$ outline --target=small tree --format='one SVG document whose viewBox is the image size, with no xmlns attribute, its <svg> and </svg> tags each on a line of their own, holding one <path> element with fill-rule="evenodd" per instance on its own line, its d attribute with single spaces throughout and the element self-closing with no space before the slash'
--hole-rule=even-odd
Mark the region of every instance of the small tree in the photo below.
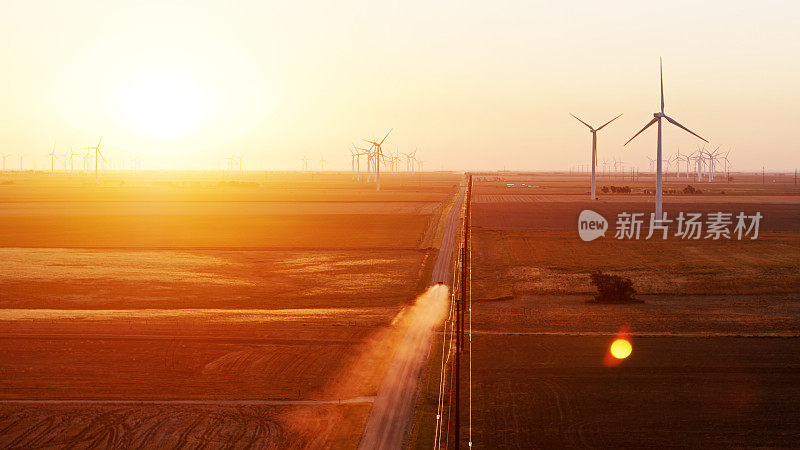
<svg viewBox="0 0 800 450">
<path fill-rule="evenodd" d="M 590 275 L 592 284 L 597 287 L 598 293 L 592 302 L 599 303 L 617 303 L 640 302 L 634 296 L 636 291 L 630 278 L 613 275 L 605 274 L 598 270 Z"/>
</svg>

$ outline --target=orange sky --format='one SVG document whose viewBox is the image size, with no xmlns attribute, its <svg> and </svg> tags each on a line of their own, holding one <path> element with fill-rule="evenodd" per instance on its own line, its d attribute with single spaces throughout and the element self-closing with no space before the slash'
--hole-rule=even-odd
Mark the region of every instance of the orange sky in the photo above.
<svg viewBox="0 0 800 450">
<path fill-rule="evenodd" d="M 323 155 L 332 169 L 350 167 L 346 146 L 360 137 L 374 137 L 395 128 L 384 149 L 407 151 L 417 146 L 427 169 L 564 169 L 589 162 L 590 135 L 568 113 L 599 124 L 622 112 L 624 116 L 599 134 L 599 161 L 616 156 L 645 170 L 656 149 L 654 129 L 623 150 L 621 145 L 648 121 L 658 106 L 658 57 L 663 55 L 667 113 L 730 153 L 735 170 L 756 169 L 789 170 L 800 164 L 794 120 L 800 117 L 800 4 L 793 2 L 504 2 L 194 2 L 5 1 L 0 19 L 0 57 L 4 63 L 0 96 L 0 153 L 27 153 L 25 165 L 45 168 L 54 139 L 59 150 L 84 148 L 103 134 L 107 158 L 119 160 L 139 155 L 143 168 L 217 168 L 225 155 L 244 152 L 248 169 L 299 169 L 302 154 L 312 156 L 316 169 Z M 695 148 L 698 140 L 667 126 L 664 151 Z"/>
</svg>

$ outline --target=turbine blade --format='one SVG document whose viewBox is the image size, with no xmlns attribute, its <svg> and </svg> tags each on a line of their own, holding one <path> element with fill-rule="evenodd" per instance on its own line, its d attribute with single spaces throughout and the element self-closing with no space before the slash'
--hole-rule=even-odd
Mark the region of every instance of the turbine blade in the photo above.
<svg viewBox="0 0 800 450">
<path fill-rule="evenodd" d="M 664 116 L 669 122 L 678 127 L 684 130 L 697 137 L 705 142 L 709 142 L 707 140 L 680 124 L 676 121 L 668 116 Z"/>
<path fill-rule="evenodd" d="M 663 75 L 663 70 L 662 59 L 660 56 L 659 66 L 660 70 L 660 76 L 661 98 L 661 111 L 663 114 L 665 105 L 664 98 Z"/>
<path fill-rule="evenodd" d="M 601 129 L 615 120 L 623 115 L 624 114 L 621 114 L 610 120 L 595 130 L 597 131 L 601 130 Z"/>
<path fill-rule="evenodd" d="M 383 144 L 383 142 L 387 139 L 389 135 L 393 130 L 394 129 L 390 129 L 387 133 L 383 139 L 384 140 L 381 140 L 379 145 Z"/>
<path fill-rule="evenodd" d="M 591 130 L 594 130 L 591 126 L 573 114 L 571 112 L 570 115 L 580 122 L 586 126 Z"/>
<path fill-rule="evenodd" d="M 630 142 L 640 134 L 655 123 L 656 123 L 658 119 L 654 118 L 647 124 L 638 132 L 624 144 L 624 146 L 628 144 Z"/>
</svg>

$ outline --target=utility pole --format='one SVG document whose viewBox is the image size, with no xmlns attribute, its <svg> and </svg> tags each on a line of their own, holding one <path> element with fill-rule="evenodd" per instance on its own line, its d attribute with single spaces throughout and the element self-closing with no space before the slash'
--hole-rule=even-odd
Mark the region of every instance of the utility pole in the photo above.
<svg viewBox="0 0 800 450">
<path fill-rule="evenodd" d="M 467 293 L 470 267 L 469 264 L 469 248 L 471 199 L 472 181 L 472 174 L 467 174 L 468 177 L 465 198 L 466 205 L 465 210 L 463 233 L 463 245 L 461 255 L 461 287 L 460 298 L 456 306 L 456 345 L 455 370 L 456 376 L 455 403 L 455 448 L 460 449 L 460 405 L 461 401 L 460 392 L 460 355 L 463 349 L 464 343 L 464 310 L 467 303 Z"/>
</svg>

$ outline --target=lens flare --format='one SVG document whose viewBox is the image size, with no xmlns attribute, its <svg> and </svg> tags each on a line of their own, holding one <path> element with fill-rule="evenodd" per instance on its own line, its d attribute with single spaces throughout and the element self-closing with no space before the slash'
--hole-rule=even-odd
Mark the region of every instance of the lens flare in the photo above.
<svg viewBox="0 0 800 450">
<path fill-rule="evenodd" d="M 628 340 L 624 339 L 617 339 L 612 342 L 609 351 L 612 356 L 617 359 L 625 359 L 631 354 L 632 350 L 632 345 Z"/>
</svg>

